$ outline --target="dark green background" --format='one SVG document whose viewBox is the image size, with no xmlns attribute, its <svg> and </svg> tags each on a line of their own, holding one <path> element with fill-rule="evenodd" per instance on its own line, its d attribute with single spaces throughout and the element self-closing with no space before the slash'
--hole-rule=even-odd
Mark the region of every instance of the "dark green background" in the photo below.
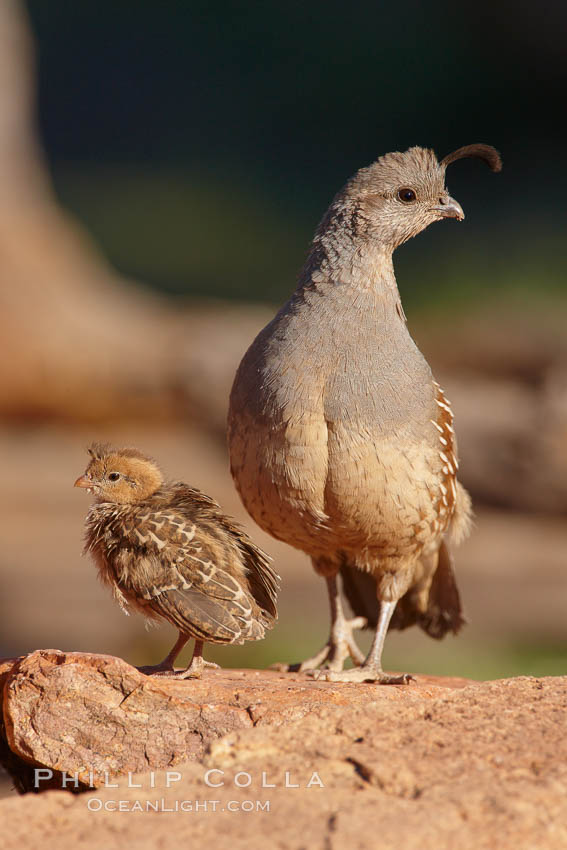
<svg viewBox="0 0 567 850">
<path fill-rule="evenodd" d="M 496 178 L 472 160 L 452 166 L 447 183 L 468 214 L 465 225 L 441 224 L 399 252 L 398 274 L 406 303 L 442 305 L 453 298 L 513 290 L 520 294 L 564 291 L 564 177 L 567 160 L 562 130 L 567 71 L 564 43 L 567 15 L 565 3 L 377 2 L 145 2 L 141 0 L 28 0 L 39 56 L 40 127 L 59 197 L 83 222 L 118 269 L 171 293 L 281 301 L 291 289 L 314 228 L 335 191 L 357 169 L 387 151 L 419 144 L 433 147 L 441 156 L 460 145 L 477 141 L 492 143 L 502 151 L 506 170 Z"/>
</svg>

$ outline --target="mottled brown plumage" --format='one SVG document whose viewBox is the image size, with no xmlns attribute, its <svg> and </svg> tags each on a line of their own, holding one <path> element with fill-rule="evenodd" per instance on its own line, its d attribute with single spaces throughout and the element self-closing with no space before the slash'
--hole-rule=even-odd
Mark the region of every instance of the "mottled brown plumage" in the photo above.
<svg viewBox="0 0 567 850">
<path fill-rule="evenodd" d="M 191 666 L 175 675 L 186 677 L 199 675 L 203 666 L 202 643 L 236 644 L 261 639 L 277 618 L 276 603 L 278 577 L 272 569 L 267 555 L 258 548 L 238 525 L 224 514 L 216 502 L 203 493 L 181 482 L 165 482 L 156 463 L 136 449 L 113 449 L 108 445 L 94 444 L 89 450 L 91 458 L 85 473 L 74 484 L 88 490 L 96 498 L 87 515 L 85 551 L 91 553 L 104 583 L 110 586 L 116 599 L 127 614 L 129 605 L 151 619 L 166 619 L 179 630 L 179 639 L 165 660 L 155 668 L 143 668 L 148 672 L 173 675 L 173 661 L 190 637 L 195 638 L 195 649 Z"/>
<path fill-rule="evenodd" d="M 445 167 L 461 157 L 479 157 L 497 172 L 501 166 L 499 154 L 488 145 L 468 145 L 439 161 L 432 150 L 417 147 L 385 155 L 359 172 L 337 194 L 319 226 L 294 294 L 254 341 L 241 362 L 232 389 L 229 414 L 229 443 L 232 473 L 243 502 L 256 522 L 272 535 L 310 554 L 315 570 L 327 580 L 332 620 L 330 640 L 320 653 L 298 666 L 301 670 L 327 665 L 324 676 L 333 680 L 403 682 L 408 676 L 392 677 L 382 672 L 381 657 L 387 627 L 403 628 L 416 623 L 434 638 L 458 631 L 464 620 L 445 535 L 457 540 L 466 534 L 470 521 L 470 498 L 457 480 L 457 450 L 450 404 L 408 331 L 391 260 L 395 249 L 434 222 L 445 218 L 464 219 L 464 212 L 445 187 Z M 366 660 L 354 642 L 352 630 L 366 624 L 377 627 L 373 646 Z M 350 623 L 344 617 L 337 581 L 338 574 L 356 616 Z M 360 668 L 344 671 L 342 666 L 349 655 Z"/>
</svg>

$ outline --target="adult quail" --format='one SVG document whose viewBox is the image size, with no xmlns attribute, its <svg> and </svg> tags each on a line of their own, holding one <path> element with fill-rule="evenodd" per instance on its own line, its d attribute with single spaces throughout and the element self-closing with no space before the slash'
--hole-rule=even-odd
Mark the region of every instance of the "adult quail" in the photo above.
<svg viewBox="0 0 567 850">
<path fill-rule="evenodd" d="M 439 162 L 432 150 L 419 147 L 387 154 L 354 175 L 334 199 L 317 230 L 295 292 L 248 349 L 237 371 L 230 399 L 228 434 L 232 474 L 244 504 L 255 521 L 273 536 L 309 554 L 316 572 L 327 580 L 332 619 L 330 639 L 320 653 L 293 669 L 307 670 L 326 665 L 317 675 L 332 681 L 408 682 L 410 675 L 392 676 L 383 673 L 381 659 L 387 627 L 403 628 L 416 623 L 434 638 L 459 630 L 464 621 L 445 537 L 448 531 L 457 542 L 465 536 L 470 524 L 470 498 L 457 479 L 457 452 L 450 404 L 408 331 L 392 265 L 392 251 L 432 223 L 445 218 L 464 219 L 463 209 L 445 188 L 445 167 L 461 157 L 479 157 L 495 172 L 501 169 L 500 155 L 490 145 L 474 144 L 459 149 Z M 376 628 L 373 644 L 366 659 L 356 645 L 351 631 L 367 624 Z M 355 618 L 345 620 L 337 578 L 339 573 Z M 358 667 L 342 670 L 349 654 Z"/>
<path fill-rule="evenodd" d="M 180 482 L 165 482 L 157 463 L 136 449 L 130 448 L 115 449 L 95 442 L 88 450 L 91 458 L 85 472 L 75 483 L 95 496 L 86 521 L 85 552 L 91 552 L 103 582 L 111 587 L 115 598 L 126 613 L 129 605 L 151 619 L 166 619 L 179 630 L 179 637 L 171 651 L 159 665 L 140 669 L 146 673 L 175 676 L 180 678 L 199 677 L 204 666 L 218 666 L 202 660 L 203 643 L 234 644 L 261 639 L 277 618 L 276 599 L 279 578 L 270 566 L 269 557 L 255 545 L 240 527 L 223 513 L 216 502 L 200 491 Z M 187 669 L 175 672 L 173 666 L 176 657 L 191 637 L 196 639 L 192 660 Z"/>
</svg>

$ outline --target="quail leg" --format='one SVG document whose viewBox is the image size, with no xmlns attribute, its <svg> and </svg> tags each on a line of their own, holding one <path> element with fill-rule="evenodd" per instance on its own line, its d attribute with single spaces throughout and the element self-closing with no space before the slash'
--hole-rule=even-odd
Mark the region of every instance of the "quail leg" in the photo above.
<svg viewBox="0 0 567 850">
<path fill-rule="evenodd" d="M 381 602 L 379 619 L 373 643 L 367 657 L 361 666 L 353 669 L 336 671 L 332 669 L 313 671 L 312 675 L 319 680 L 337 682 L 376 682 L 380 684 L 407 684 L 414 678 L 409 674 L 392 675 L 385 673 L 382 669 L 381 658 L 389 623 L 397 602 Z"/>
<path fill-rule="evenodd" d="M 363 629 L 366 625 L 366 619 L 362 617 L 356 617 L 347 621 L 344 613 L 337 583 L 336 576 L 331 576 L 326 578 L 331 612 L 331 633 L 328 641 L 322 649 L 312 657 L 296 664 L 280 664 L 272 665 L 272 669 L 276 669 L 288 672 L 311 672 L 322 665 L 329 671 L 342 671 L 346 658 L 351 657 L 355 665 L 361 665 L 364 661 L 364 656 L 356 644 L 353 633 L 355 629 Z"/>
</svg>

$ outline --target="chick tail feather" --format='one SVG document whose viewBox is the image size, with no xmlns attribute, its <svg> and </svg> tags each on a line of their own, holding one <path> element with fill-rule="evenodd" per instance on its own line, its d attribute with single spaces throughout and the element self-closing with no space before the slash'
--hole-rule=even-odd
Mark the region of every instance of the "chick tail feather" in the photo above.
<svg viewBox="0 0 567 850">
<path fill-rule="evenodd" d="M 437 566 L 431 582 L 425 611 L 420 610 L 417 603 L 418 598 L 411 587 L 398 602 L 390 623 L 390 629 L 403 630 L 416 624 L 432 638 L 441 639 L 449 632 L 457 634 L 466 622 L 462 608 L 461 600 L 454 573 L 452 556 L 443 540 L 438 552 Z M 371 574 L 362 571 L 345 561 L 340 570 L 344 594 L 355 616 L 366 617 L 369 628 L 376 628 L 380 611 L 380 603 L 376 596 L 376 580 Z"/>
</svg>

